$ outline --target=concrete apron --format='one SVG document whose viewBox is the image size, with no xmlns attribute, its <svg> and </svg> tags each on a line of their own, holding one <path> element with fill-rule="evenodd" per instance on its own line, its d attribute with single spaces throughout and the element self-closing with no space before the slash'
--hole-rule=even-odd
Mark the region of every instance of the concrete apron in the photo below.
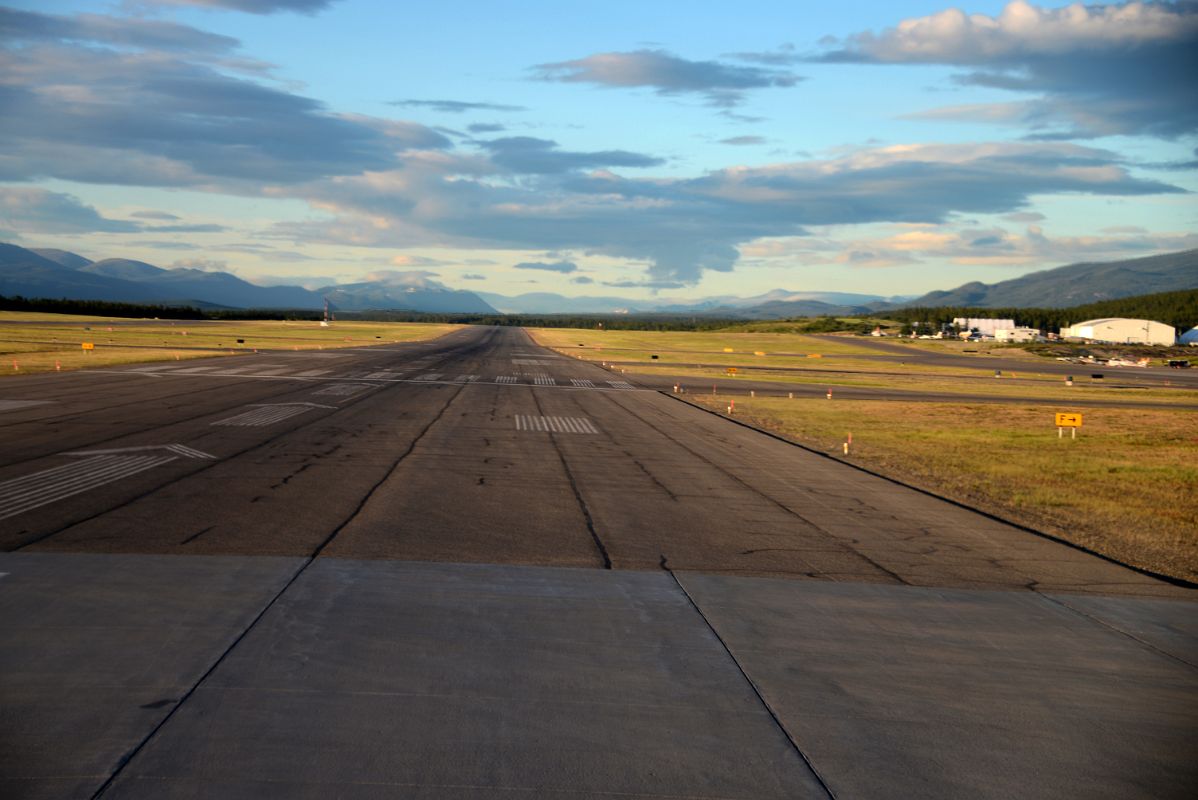
<svg viewBox="0 0 1198 800">
<path fill-rule="evenodd" d="M 147 797 L 425 797 L 434 798 L 534 797 L 1182 797 L 1198 782 L 1193 743 L 1198 712 L 1198 619 L 1193 602 L 727 577 L 698 574 L 334 559 L 56 554 L 0 554 L 0 723 L 0 796 L 14 797 Z"/>
</svg>

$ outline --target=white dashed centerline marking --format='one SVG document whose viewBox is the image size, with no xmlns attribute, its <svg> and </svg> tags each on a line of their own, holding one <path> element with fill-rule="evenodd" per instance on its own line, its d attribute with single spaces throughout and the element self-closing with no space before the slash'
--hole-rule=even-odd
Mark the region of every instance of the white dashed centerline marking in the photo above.
<svg viewBox="0 0 1198 800">
<path fill-rule="evenodd" d="M 548 416 L 516 415 L 515 420 L 516 429 L 522 431 L 533 431 L 584 434 L 599 434 L 598 430 L 588 418 Z"/>
</svg>

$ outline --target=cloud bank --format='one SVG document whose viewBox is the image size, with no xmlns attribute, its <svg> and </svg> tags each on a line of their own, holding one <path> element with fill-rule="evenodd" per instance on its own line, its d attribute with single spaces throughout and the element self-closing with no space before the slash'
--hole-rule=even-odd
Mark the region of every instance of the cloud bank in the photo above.
<svg viewBox="0 0 1198 800">
<path fill-rule="evenodd" d="M 263 183 L 291 183 L 398 166 L 401 150 L 448 147 L 446 137 L 422 125 L 331 112 L 316 100 L 223 72 L 211 57 L 230 55 L 235 45 L 186 26 L 85 15 L 70 18 L 24 12 L 4 12 L 4 46 L 0 54 L 0 180 L 17 181 L 48 177 L 119 185 L 217 187 L 257 192 Z"/>
<path fill-rule="evenodd" d="M 862 32 L 817 59 L 832 63 L 935 64 L 965 68 L 956 78 L 959 83 L 1040 95 L 1035 99 L 1004 104 L 955 106 L 926 112 L 921 117 L 974 122 L 981 118 L 1030 126 L 1038 138 L 1071 139 L 1135 133 L 1173 140 L 1198 131 L 1198 25 L 1198 4 L 1192 2 L 1166 3 L 1129 2 L 1099 6 L 1072 5 L 1057 9 L 1042 8 L 1022 0 L 1013 0 L 998 15 L 968 14 L 953 8 L 925 17 L 909 19 L 880 33 Z"/>
<path fill-rule="evenodd" d="M 420 245 L 581 251 L 648 263 L 647 278 L 652 285 L 693 285 L 707 270 L 730 272 L 739 257 L 738 245 L 765 237 L 804 235 L 808 226 L 851 225 L 882 222 L 941 223 L 956 215 L 1019 212 L 1034 195 L 1067 193 L 1131 196 L 1180 192 L 1175 186 L 1132 176 L 1111 151 L 1054 141 L 960 145 L 911 145 L 862 149 L 838 158 L 715 171 L 693 179 L 626 178 L 607 171 L 539 172 L 515 183 L 495 182 L 477 159 L 463 166 L 450 154 L 407 164 L 403 170 L 327 181 L 306 187 L 309 199 L 336 215 L 328 221 L 278 225 L 274 235 L 329 243 L 405 247 Z M 478 174 L 464 176 L 466 166 Z"/>
</svg>

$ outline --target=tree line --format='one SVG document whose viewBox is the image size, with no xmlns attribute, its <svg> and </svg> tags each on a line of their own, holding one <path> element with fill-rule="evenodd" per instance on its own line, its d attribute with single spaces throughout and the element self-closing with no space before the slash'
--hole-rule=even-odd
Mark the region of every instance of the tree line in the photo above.
<svg viewBox="0 0 1198 800">
<path fill-rule="evenodd" d="M 936 329 L 957 317 L 1012 318 L 1017 324 L 1051 333 L 1085 320 L 1109 317 L 1128 317 L 1155 320 L 1185 331 L 1198 324 L 1198 288 L 1115 299 L 1066 308 L 991 308 L 956 306 L 879 309 L 875 314 L 900 323 L 908 330 L 916 323 L 926 323 Z M 666 331 L 702 331 L 717 330 L 745 324 L 749 320 L 691 315 L 506 314 L 436 313 L 400 310 L 354 312 L 336 312 L 342 320 L 420 322 L 528 327 Z M 324 312 L 304 309 L 203 309 L 194 307 L 83 300 L 12 297 L 0 296 L 0 310 L 24 311 L 132 318 L 150 318 L 188 320 L 320 320 Z M 863 329 L 863 321 L 834 317 L 818 317 L 768 321 L 801 332 L 825 332 Z"/>
<path fill-rule="evenodd" d="M 958 317 L 1013 319 L 1017 325 L 1038 329 L 1045 332 L 1059 332 L 1061 328 L 1091 319 L 1112 318 L 1132 318 L 1152 320 L 1173 326 L 1183 332 L 1198 324 L 1198 288 L 1121 298 L 1065 308 L 990 308 L 955 306 L 935 307 L 909 307 L 878 312 L 907 325 L 914 323 L 930 323 L 936 328 L 943 324 L 948 324 Z"/>
</svg>

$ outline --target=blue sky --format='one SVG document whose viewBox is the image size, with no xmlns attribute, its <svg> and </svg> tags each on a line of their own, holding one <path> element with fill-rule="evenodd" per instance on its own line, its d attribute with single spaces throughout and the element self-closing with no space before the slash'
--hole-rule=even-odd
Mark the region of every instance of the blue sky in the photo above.
<svg viewBox="0 0 1198 800">
<path fill-rule="evenodd" d="M 1073 261 L 1113 259 L 1197 247 L 1198 4 L 1165 2 L 1095 5 L 974 1 L 957 10 L 943 2 L 547 3 L 398 3 L 357 0 L 135 0 L 100 3 L 43 0 L 0 6 L 0 240 L 235 273 L 250 280 L 321 285 L 388 271 L 419 272 L 447 286 L 512 294 L 537 291 L 646 298 L 757 294 L 775 288 L 909 295 L 977 280 L 993 282 Z"/>
</svg>

